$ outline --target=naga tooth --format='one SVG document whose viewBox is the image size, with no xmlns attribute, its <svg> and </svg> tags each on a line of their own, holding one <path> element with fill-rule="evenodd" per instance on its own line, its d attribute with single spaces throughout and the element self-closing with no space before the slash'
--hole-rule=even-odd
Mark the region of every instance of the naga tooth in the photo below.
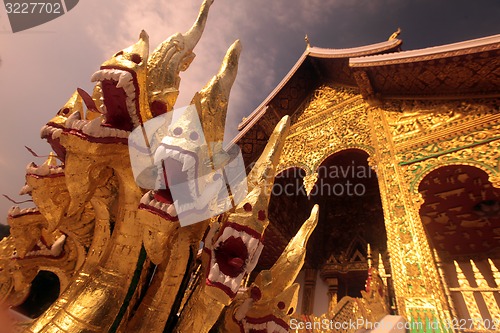
<svg viewBox="0 0 500 333">
<path fill-rule="evenodd" d="M 275 332 L 277 330 L 276 323 L 275 323 L 272 321 L 268 321 L 266 326 L 267 332 Z"/>
<path fill-rule="evenodd" d="M 161 203 L 162 202 L 156 201 L 154 205 L 155 208 L 160 209 L 161 209 Z"/>
<path fill-rule="evenodd" d="M 130 95 L 134 94 L 135 92 L 135 88 L 133 84 L 128 84 L 124 89 L 127 94 Z"/>
<path fill-rule="evenodd" d="M 194 158 L 190 156 L 186 155 L 186 159 L 185 157 L 184 162 L 182 170 L 183 172 L 191 168 L 195 165 L 196 162 Z"/>
<path fill-rule="evenodd" d="M 142 197 L 140 201 L 141 204 L 143 204 L 147 205 L 149 203 L 150 199 L 149 192 L 145 193 Z"/>
<path fill-rule="evenodd" d="M 252 237 L 248 234 L 245 232 L 241 232 L 241 237 L 242 239 L 245 244 L 249 244 L 249 240 L 250 241 Z"/>
<path fill-rule="evenodd" d="M 40 133 L 41 138 L 43 138 L 45 135 L 48 127 L 49 126 L 45 125 L 41 128 Z"/>
<path fill-rule="evenodd" d="M 63 131 L 62 129 L 57 129 L 53 131 L 51 137 L 53 138 L 51 139 L 56 139 L 60 137 L 60 136 Z"/>
<path fill-rule="evenodd" d="M 37 175 L 41 176 L 45 176 L 49 174 L 50 174 L 50 169 L 49 165 L 44 163 L 39 167 L 36 169 L 34 173 Z"/>
<path fill-rule="evenodd" d="M 95 82 L 100 80 L 102 73 L 100 70 L 98 71 L 96 71 L 91 77 L 91 82 Z"/>
<path fill-rule="evenodd" d="M 237 283 L 236 279 L 232 279 L 231 281 L 230 279 L 230 287 L 233 292 L 236 292 L 239 288 L 238 281 Z"/>
<path fill-rule="evenodd" d="M 65 242 L 66 236 L 64 235 L 62 235 L 55 241 L 50 250 L 51 254 L 55 256 L 57 256 L 61 253 Z"/>
<path fill-rule="evenodd" d="M 223 232 L 220 238 L 221 240 L 222 241 L 223 241 L 229 238 L 232 234 L 232 230 L 235 230 L 229 227 L 225 227 L 227 228 L 224 228 Z"/>
<path fill-rule="evenodd" d="M 210 272 L 213 272 L 214 276 L 215 279 L 216 279 L 221 275 L 218 263 L 214 263 L 214 264 L 210 270 Z M 215 281 L 215 280 L 211 280 L 214 281 Z"/>
<path fill-rule="evenodd" d="M 259 240 L 253 237 L 251 237 L 251 238 L 248 242 L 248 247 L 250 251 L 255 251 L 257 248 L 259 241 Z"/>
<path fill-rule="evenodd" d="M 32 190 L 31 186 L 30 186 L 27 184 L 23 186 L 19 193 L 19 195 L 22 195 L 29 194 Z"/>
<path fill-rule="evenodd" d="M 126 73 L 122 73 L 119 78 L 118 83 L 116 85 L 117 88 L 123 88 L 131 79 L 130 74 Z"/>
<path fill-rule="evenodd" d="M 20 214 L 21 212 L 21 210 L 19 206 L 14 206 L 12 209 L 11 215 L 15 216 Z"/>
<path fill-rule="evenodd" d="M 65 127 L 67 128 L 71 128 L 74 122 L 80 120 L 80 113 L 78 112 L 74 112 L 74 113 L 70 115 L 67 119 L 65 123 Z"/>
<path fill-rule="evenodd" d="M 101 125 L 102 121 L 100 117 L 98 117 L 83 126 L 82 131 L 88 134 L 93 135 L 99 132 Z"/>
<path fill-rule="evenodd" d="M 175 204 L 171 204 L 171 206 L 170 204 L 166 211 L 169 215 L 173 217 L 177 216 L 177 210 L 176 212 Z"/>
</svg>

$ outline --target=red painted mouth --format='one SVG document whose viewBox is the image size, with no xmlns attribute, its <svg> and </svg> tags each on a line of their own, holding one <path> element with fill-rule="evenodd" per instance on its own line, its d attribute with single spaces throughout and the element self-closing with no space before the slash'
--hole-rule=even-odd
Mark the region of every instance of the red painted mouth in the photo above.
<svg viewBox="0 0 500 333">
<path fill-rule="evenodd" d="M 101 126 L 110 127 L 131 132 L 134 128 L 134 124 L 132 122 L 126 102 L 127 98 L 127 94 L 123 88 L 117 88 L 118 81 L 110 79 L 101 80 L 104 101 L 103 101 L 107 111 L 105 115 L 105 120 Z"/>
<path fill-rule="evenodd" d="M 140 107 L 138 99 L 139 93 L 139 88 L 135 72 L 124 68 L 112 67 L 102 67 L 92 77 L 91 81 L 101 86 L 102 92 L 102 104 L 98 107 L 87 93 L 80 89 L 79 92 L 89 109 L 95 110 L 99 111 L 103 115 L 92 120 L 81 119 L 80 114 L 76 112 L 71 115 L 66 122 L 64 132 L 77 136 L 90 142 L 101 143 L 113 143 L 128 144 L 128 136 L 133 129 L 141 125 L 142 121 L 140 113 Z"/>
<path fill-rule="evenodd" d="M 204 247 L 210 256 L 210 269 L 206 280 L 206 284 L 223 290 L 229 297 L 234 297 L 239 289 L 242 280 L 246 273 L 252 271 L 257 263 L 263 247 L 261 235 L 254 230 L 245 226 L 230 222 L 226 222 L 219 237 L 211 249 Z"/>
<path fill-rule="evenodd" d="M 42 128 L 41 133 L 41 138 L 47 140 L 52 149 L 59 158 L 63 161 L 65 161 L 66 149 L 61 145 L 60 140 L 60 136 L 64 128 L 64 127 L 58 124 L 52 122 L 49 122 Z"/>
<path fill-rule="evenodd" d="M 285 333 L 289 332 L 289 325 L 283 320 L 273 315 L 269 315 L 264 317 L 258 318 L 245 317 L 243 320 L 238 322 L 240 329 L 240 333 Z"/>
<path fill-rule="evenodd" d="M 220 271 L 226 275 L 234 278 L 243 272 L 244 270 L 245 263 L 248 258 L 248 250 L 246 246 L 241 237 L 236 238 L 232 236 L 220 243 L 218 247 L 214 251 L 216 261 L 219 265 Z"/>
</svg>

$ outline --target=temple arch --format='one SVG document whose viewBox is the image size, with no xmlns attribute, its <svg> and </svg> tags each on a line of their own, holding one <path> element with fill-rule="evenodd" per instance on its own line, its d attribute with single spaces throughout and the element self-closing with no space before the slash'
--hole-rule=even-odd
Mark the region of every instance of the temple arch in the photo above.
<svg viewBox="0 0 500 333">
<path fill-rule="evenodd" d="M 467 165 L 449 165 L 441 166 L 427 173 L 420 183 L 418 189 L 424 199 L 419 211 L 422 223 L 429 241 L 447 296 L 453 315 L 462 320 L 480 319 L 480 321 L 490 321 L 499 319 L 500 298 L 497 294 L 499 290 L 498 267 L 500 267 L 500 190 L 494 187 L 485 171 L 475 166 Z M 478 324 L 475 328 L 485 328 Z"/>
</svg>

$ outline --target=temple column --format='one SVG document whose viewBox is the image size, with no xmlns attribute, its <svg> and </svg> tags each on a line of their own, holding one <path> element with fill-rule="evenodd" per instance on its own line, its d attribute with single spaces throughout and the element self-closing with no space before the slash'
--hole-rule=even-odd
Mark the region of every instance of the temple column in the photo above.
<svg viewBox="0 0 500 333">
<path fill-rule="evenodd" d="M 419 214 L 419 209 L 423 199 L 419 196 L 411 193 L 408 185 L 402 176 L 402 172 L 397 160 L 389 129 L 383 110 L 372 106 L 368 111 L 371 124 L 372 138 L 376 153 L 369 163 L 376 169 L 380 188 L 387 235 L 387 242 L 390 258 L 398 314 L 405 316 L 412 325 L 410 332 L 436 332 L 448 331 L 443 324 L 452 322 L 445 294 Z"/>
</svg>

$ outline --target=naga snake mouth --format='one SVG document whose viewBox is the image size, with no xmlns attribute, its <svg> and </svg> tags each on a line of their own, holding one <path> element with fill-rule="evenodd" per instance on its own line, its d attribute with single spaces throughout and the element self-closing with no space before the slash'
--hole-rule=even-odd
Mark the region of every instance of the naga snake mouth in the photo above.
<svg viewBox="0 0 500 333">
<path fill-rule="evenodd" d="M 49 165 L 45 163 L 40 166 L 36 165 L 33 161 L 26 167 L 26 175 L 31 177 L 40 178 L 52 178 L 64 176 L 64 165 L 55 166 L 53 165 Z M 30 193 L 26 189 L 23 194 Z"/>
<path fill-rule="evenodd" d="M 209 252 L 210 256 L 210 268 L 207 278 L 207 284 L 222 289 L 229 297 L 234 297 L 236 294 L 246 273 L 252 271 L 256 265 L 263 247 L 261 239 L 261 235 L 252 229 L 235 223 L 227 222 L 224 227 L 221 235 L 210 249 L 206 247 L 205 250 Z"/>
<path fill-rule="evenodd" d="M 105 67 L 100 67 L 102 69 L 93 74 L 91 81 L 94 82 L 98 81 L 101 85 L 103 96 L 102 112 L 105 119 L 102 126 L 109 127 L 130 132 L 136 127 L 140 126 L 140 118 L 138 98 L 139 89 L 135 72 L 126 70 L 121 68 Z"/>
<path fill-rule="evenodd" d="M 26 208 L 22 209 L 18 206 L 14 206 L 10 208 L 8 212 L 8 216 L 12 218 L 18 218 L 22 216 L 29 215 L 36 215 L 41 214 L 38 209 L 39 208 L 34 207 L 30 208 Z"/>
<path fill-rule="evenodd" d="M 204 208 L 207 194 L 200 196 L 197 181 L 198 158 L 195 153 L 183 149 L 179 147 L 162 144 L 157 151 L 155 155 L 155 162 L 157 174 L 155 188 L 157 189 L 147 192 L 142 198 L 139 208 L 149 211 L 172 221 L 177 221 L 179 214 L 189 212 L 196 212 Z M 171 191 L 171 187 L 182 186 L 183 191 L 176 191 L 175 203 Z M 167 177 L 167 169 L 168 171 L 168 180 Z"/>
<path fill-rule="evenodd" d="M 63 161 L 65 160 L 66 150 L 60 143 L 60 136 L 64 129 L 64 126 L 57 124 L 53 122 L 49 122 L 41 128 L 41 138 L 46 139 L 49 144 L 58 157 Z"/>
<path fill-rule="evenodd" d="M 90 142 L 101 143 L 118 143 L 127 144 L 129 134 L 135 128 L 141 125 L 138 96 L 139 94 L 139 89 L 135 72 L 123 68 L 107 67 L 101 67 L 101 69 L 93 74 L 91 80 L 101 87 L 103 96 L 102 96 L 100 105 L 94 105 L 102 115 L 92 120 L 87 120 L 81 119 L 80 113 L 76 112 L 71 115 L 66 122 L 64 131 L 82 138 Z"/>
<path fill-rule="evenodd" d="M 31 250 L 22 258 L 18 255 L 16 250 L 12 255 L 10 259 L 18 259 L 16 260 L 38 257 L 46 257 L 57 258 L 61 256 L 64 252 L 64 245 L 66 241 L 66 235 L 63 234 L 55 241 L 53 245 L 49 247 L 45 242 L 45 241 L 42 237 Z"/>
<path fill-rule="evenodd" d="M 139 208 L 146 210 L 172 221 L 178 221 L 178 214 L 193 210 L 196 211 L 199 206 L 198 201 L 200 197 L 197 181 L 198 157 L 193 153 L 178 147 L 162 144 L 155 155 L 155 164 L 157 168 L 157 175 L 155 189 L 148 192 L 142 197 Z M 175 204 L 171 191 L 171 186 L 175 186 L 181 184 L 186 184 L 189 191 L 176 191 L 177 196 Z M 169 174 L 170 184 L 167 178 L 167 169 Z"/>
</svg>

